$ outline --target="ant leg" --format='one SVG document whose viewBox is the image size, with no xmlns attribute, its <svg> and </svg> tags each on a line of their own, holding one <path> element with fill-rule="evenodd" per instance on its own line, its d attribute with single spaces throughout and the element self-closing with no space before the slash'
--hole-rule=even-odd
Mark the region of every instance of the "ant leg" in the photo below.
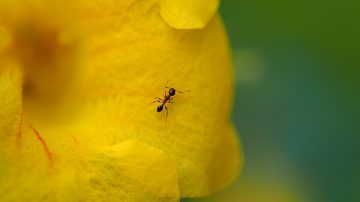
<svg viewBox="0 0 360 202">
<path fill-rule="evenodd" d="M 157 97 L 154 99 L 157 99 L 152 102 L 153 103 L 157 102 L 162 103 L 163 100 L 161 98 Z"/>
<path fill-rule="evenodd" d="M 168 103 L 174 103 L 173 100 L 173 98 L 170 98 L 168 101 Z"/>
<path fill-rule="evenodd" d="M 158 97 L 153 98 L 157 101 L 163 101 L 163 99 Z"/>
<path fill-rule="evenodd" d="M 167 121 L 168 114 L 168 110 L 166 106 L 165 105 L 166 113 L 166 119 Z"/>
</svg>

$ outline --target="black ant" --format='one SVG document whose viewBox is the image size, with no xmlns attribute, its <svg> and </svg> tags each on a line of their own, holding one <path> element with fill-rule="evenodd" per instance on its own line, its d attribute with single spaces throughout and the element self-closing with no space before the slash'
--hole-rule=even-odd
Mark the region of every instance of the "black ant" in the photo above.
<svg viewBox="0 0 360 202">
<path fill-rule="evenodd" d="M 165 89 L 165 94 L 163 99 L 159 97 L 154 98 L 157 99 L 151 103 L 157 102 L 161 103 L 157 108 L 157 112 L 162 112 L 165 107 L 166 113 L 166 118 L 167 120 L 168 113 L 168 109 L 166 105 L 166 103 L 173 103 L 172 100 L 173 100 L 173 96 L 175 96 L 176 92 L 183 93 L 185 93 L 184 92 L 176 90 L 176 89 L 165 86 L 165 88 L 169 88 L 168 95 Z"/>
</svg>

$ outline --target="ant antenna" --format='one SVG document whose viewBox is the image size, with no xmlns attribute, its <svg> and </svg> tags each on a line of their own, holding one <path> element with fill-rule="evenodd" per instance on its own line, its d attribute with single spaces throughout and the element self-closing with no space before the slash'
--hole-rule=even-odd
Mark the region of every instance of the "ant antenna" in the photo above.
<svg viewBox="0 0 360 202">
<path fill-rule="evenodd" d="M 190 92 L 190 90 L 180 91 L 176 89 L 176 92 L 183 93 Z M 170 89 L 168 88 L 172 88 L 167 86 L 169 81 L 168 79 L 165 86 L 165 88 Z"/>
<path fill-rule="evenodd" d="M 186 93 L 191 91 L 190 90 L 182 91 L 176 90 L 176 92 L 182 93 Z"/>
</svg>

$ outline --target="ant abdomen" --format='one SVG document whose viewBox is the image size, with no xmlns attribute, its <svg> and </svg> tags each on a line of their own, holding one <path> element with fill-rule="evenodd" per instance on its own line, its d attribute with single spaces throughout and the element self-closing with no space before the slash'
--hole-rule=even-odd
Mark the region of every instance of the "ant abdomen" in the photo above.
<svg viewBox="0 0 360 202">
<path fill-rule="evenodd" d="M 162 104 L 157 107 L 157 112 L 161 112 L 163 109 L 163 105 Z"/>
<path fill-rule="evenodd" d="M 153 103 L 156 102 L 160 103 L 157 108 L 157 112 L 162 112 L 165 107 L 166 113 L 166 118 L 168 114 L 168 110 L 166 104 L 168 103 L 172 103 L 173 97 L 176 94 L 176 89 L 165 86 L 167 87 L 164 87 L 169 89 L 168 94 L 167 93 L 165 89 L 165 94 L 163 98 L 157 97 L 156 97 L 154 102 L 153 100 Z M 182 93 L 184 93 L 181 91 L 177 91 L 177 92 Z"/>
</svg>

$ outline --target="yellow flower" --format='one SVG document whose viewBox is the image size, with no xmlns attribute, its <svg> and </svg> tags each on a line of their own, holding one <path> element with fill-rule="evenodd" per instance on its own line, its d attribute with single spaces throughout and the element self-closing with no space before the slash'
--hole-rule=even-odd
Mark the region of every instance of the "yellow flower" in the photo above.
<svg viewBox="0 0 360 202">
<path fill-rule="evenodd" d="M 58 1 L 46 0 L 0 0 L 0 201 L 176 201 L 180 198 L 206 196 L 228 184 L 240 171 L 242 160 L 235 134 L 229 120 L 233 83 L 227 41 L 221 21 L 215 13 L 219 4 L 218 0 L 149 0 L 145 1 L 135 0 Z M 152 98 L 164 95 L 164 87 L 168 79 L 170 86 L 190 92 L 175 95 L 174 102 L 168 105 L 170 115 L 165 120 L 165 113 L 157 113 Z"/>
</svg>

